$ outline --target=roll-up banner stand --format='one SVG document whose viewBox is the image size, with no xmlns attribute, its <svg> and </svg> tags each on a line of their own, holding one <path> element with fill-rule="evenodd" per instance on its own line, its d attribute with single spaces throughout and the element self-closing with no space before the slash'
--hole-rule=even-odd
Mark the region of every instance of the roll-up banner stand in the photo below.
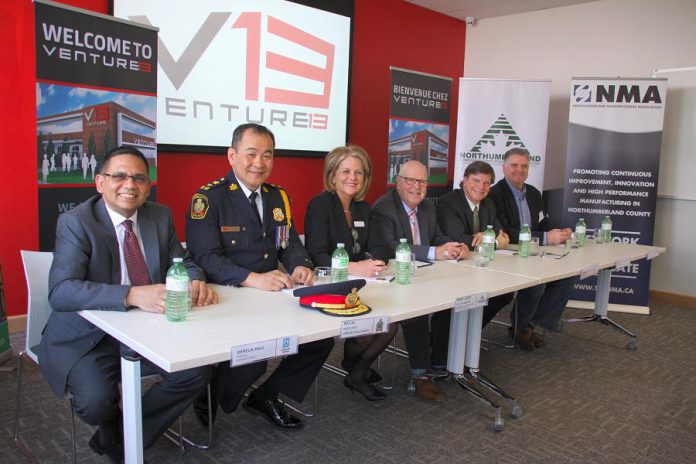
<svg viewBox="0 0 696 464">
<path fill-rule="evenodd" d="M 660 153 L 666 93 L 666 79 L 596 78 L 573 78 L 571 89 L 566 167 L 566 185 L 564 194 L 563 223 L 573 226 L 580 217 L 584 218 L 590 235 L 600 228 L 603 217 L 609 215 L 613 224 L 612 241 L 652 245 L 654 226 Z M 636 308 L 630 312 L 647 313 L 650 268 L 649 261 L 642 260 L 612 272 L 610 305 L 629 305 Z M 579 281 L 572 299 L 587 302 L 595 301 L 596 277 Z M 572 301 L 569 306 L 587 306 Z"/>
<path fill-rule="evenodd" d="M 496 181 L 503 178 L 502 168 L 504 152 L 512 148 L 524 148 L 530 152 L 530 168 L 527 182 L 543 192 L 543 184 L 550 95 L 550 81 L 546 80 L 535 81 L 496 79 L 461 78 L 460 82 L 454 181 L 454 188 L 458 188 L 465 169 L 471 162 L 478 160 L 486 162 L 492 166 L 495 172 Z"/>
<path fill-rule="evenodd" d="M 35 0 L 37 147 L 37 179 L 39 194 L 39 249 L 45 251 L 53 250 L 55 242 L 55 229 L 57 216 L 95 194 L 94 180 L 105 154 L 114 147 L 124 145 L 132 146 L 142 151 L 148 160 L 150 176 L 153 182 L 150 199 L 155 199 L 157 174 L 156 124 L 157 58 L 157 29 L 152 27 L 44 0 Z"/>
<path fill-rule="evenodd" d="M 401 165 L 410 160 L 419 160 L 427 167 L 429 180 L 428 196 L 433 202 L 444 191 L 447 184 L 450 146 L 450 119 L 452 78 L 434 75 L 421 72 L 391 67 L 391 89 L 387 173 L 387 186 L 395 185 Z"/>
</svg>

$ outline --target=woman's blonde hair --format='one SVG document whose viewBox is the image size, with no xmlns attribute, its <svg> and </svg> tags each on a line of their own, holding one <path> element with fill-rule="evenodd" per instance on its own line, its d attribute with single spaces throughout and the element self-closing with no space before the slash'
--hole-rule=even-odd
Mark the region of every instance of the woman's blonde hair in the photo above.
<svg viewBox="0 0 696 464">
<path fill-rule="evenodd" d="M 349 157 L 354 157 L 360 160 L 362 164 L 364 175 L 364 180 L 360 189 L 355 196 L 356 201 L 362 200 L 368 192 L 371 181 L 372 173 L 372 169 L 370 157 L 364 149 L 356 145 L 349 145 L 347 146 L 337 147 L 327 154 L 324 161 L 323 180 L 325 190 L 335 193 L 335 186 L 331 181 L 336 172 L 340 163 Z"/>
</svg>

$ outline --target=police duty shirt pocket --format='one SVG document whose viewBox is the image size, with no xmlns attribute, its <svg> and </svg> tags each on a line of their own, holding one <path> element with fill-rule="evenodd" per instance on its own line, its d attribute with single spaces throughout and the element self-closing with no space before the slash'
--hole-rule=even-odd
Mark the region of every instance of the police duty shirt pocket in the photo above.
<svg viewBox="0 0 696 464">
<path fill-rule="evenodd" d="M 249 246 L 249 239 L 250 241 L 249 233 L 246 227 L 234 226 L 230 226 L 226 227 L 221 227 L 222 242 L 224 243 L 225 247 L 233 248 L 240 247 L 245 247 Z"/>
</svg>

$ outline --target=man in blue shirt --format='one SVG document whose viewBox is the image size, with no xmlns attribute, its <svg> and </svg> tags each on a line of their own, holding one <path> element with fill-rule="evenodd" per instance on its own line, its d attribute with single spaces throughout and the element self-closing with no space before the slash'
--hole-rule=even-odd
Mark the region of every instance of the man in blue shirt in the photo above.
<svg viewBox="0 0 696 464">
<path fill-rule="evenodd" d="M 503 168 L 504 179 L 497 182 L 490 190 L 490 198 L 495 202 L 498 219 L 509 235 L 511 243 L 518 243 L 518 237 L 522 224 L 528 224 L 533 236 L 539 238 L 541 245 L 556 245 L 564 242 L 571 236 L 572 230 L 568 228 L 553 228 L 543 207 L 542 195 L 534 186 L 525 183 L 529 173 L 529 153 L 526 149 L 514 148 L 505 152 Z M 516 338 L 522 348 L 530 351 L 545 345 L 542 335 L 533 330 L 535 326 L 551 330 L 556 329 L 560 318 L 573 290 L 577 277 L 570 277 L 518 291 L 516 317 L 514 310 L 511 316 L 515 328 Z"/>
</svg>

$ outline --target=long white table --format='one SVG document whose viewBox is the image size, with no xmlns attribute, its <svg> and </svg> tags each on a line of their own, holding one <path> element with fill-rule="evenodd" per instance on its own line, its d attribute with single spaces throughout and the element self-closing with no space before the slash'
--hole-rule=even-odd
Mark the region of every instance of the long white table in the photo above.
<svg viewBox="0 0 696 464">
<path fill-rule="evenodd" d="M 283 292 L 266 292 L 253 289 L 215 286 L 220 295 L 219 304 L 190 312 L 187 322 L 170 324 L 163 316 L 136 310 L 127 312 L 83 311 L 82 316 L 164 370 L 172 372 L 229 360 L 232 346 L 297 335 L 300 344 L 338 335 L 342 318 L 331 317 L 310 309 L 300 308 L 295 297 Z M 579 274 L 587 266 L 595 262 L 603 269 L 611 268 L 619 261 L 639 259 L 650 253 L 658 254 L 665 249 L 633 245 L 607 244 L 600 251 L 588 246 L 561 260 L 555 261 L 538 259 L 544 265 L 534 266 L 532 260 L 498 255 L 488 268 L 473 267 L 469 260 L 456 263 L 441 263 L 418 269 L 411 285 L 372 283 L 360 291 L 360 298 L 374 309 L 367 317 L 386 315 L 394 322 L 454 307 L 455 298 L 486 292 L 490 297 L 535 285 L 543 282 Z M 142 463 L 141 397 L 140 364 L 138 359 L 122 358 L 122 377 L 125 455 L 127 463 Z M 448 369 L 455 374 L 462 374 L 464 366 L 478 370 L 482 307 L 469 311 L 455 312 L 452 317 Z"/>
</svg>

